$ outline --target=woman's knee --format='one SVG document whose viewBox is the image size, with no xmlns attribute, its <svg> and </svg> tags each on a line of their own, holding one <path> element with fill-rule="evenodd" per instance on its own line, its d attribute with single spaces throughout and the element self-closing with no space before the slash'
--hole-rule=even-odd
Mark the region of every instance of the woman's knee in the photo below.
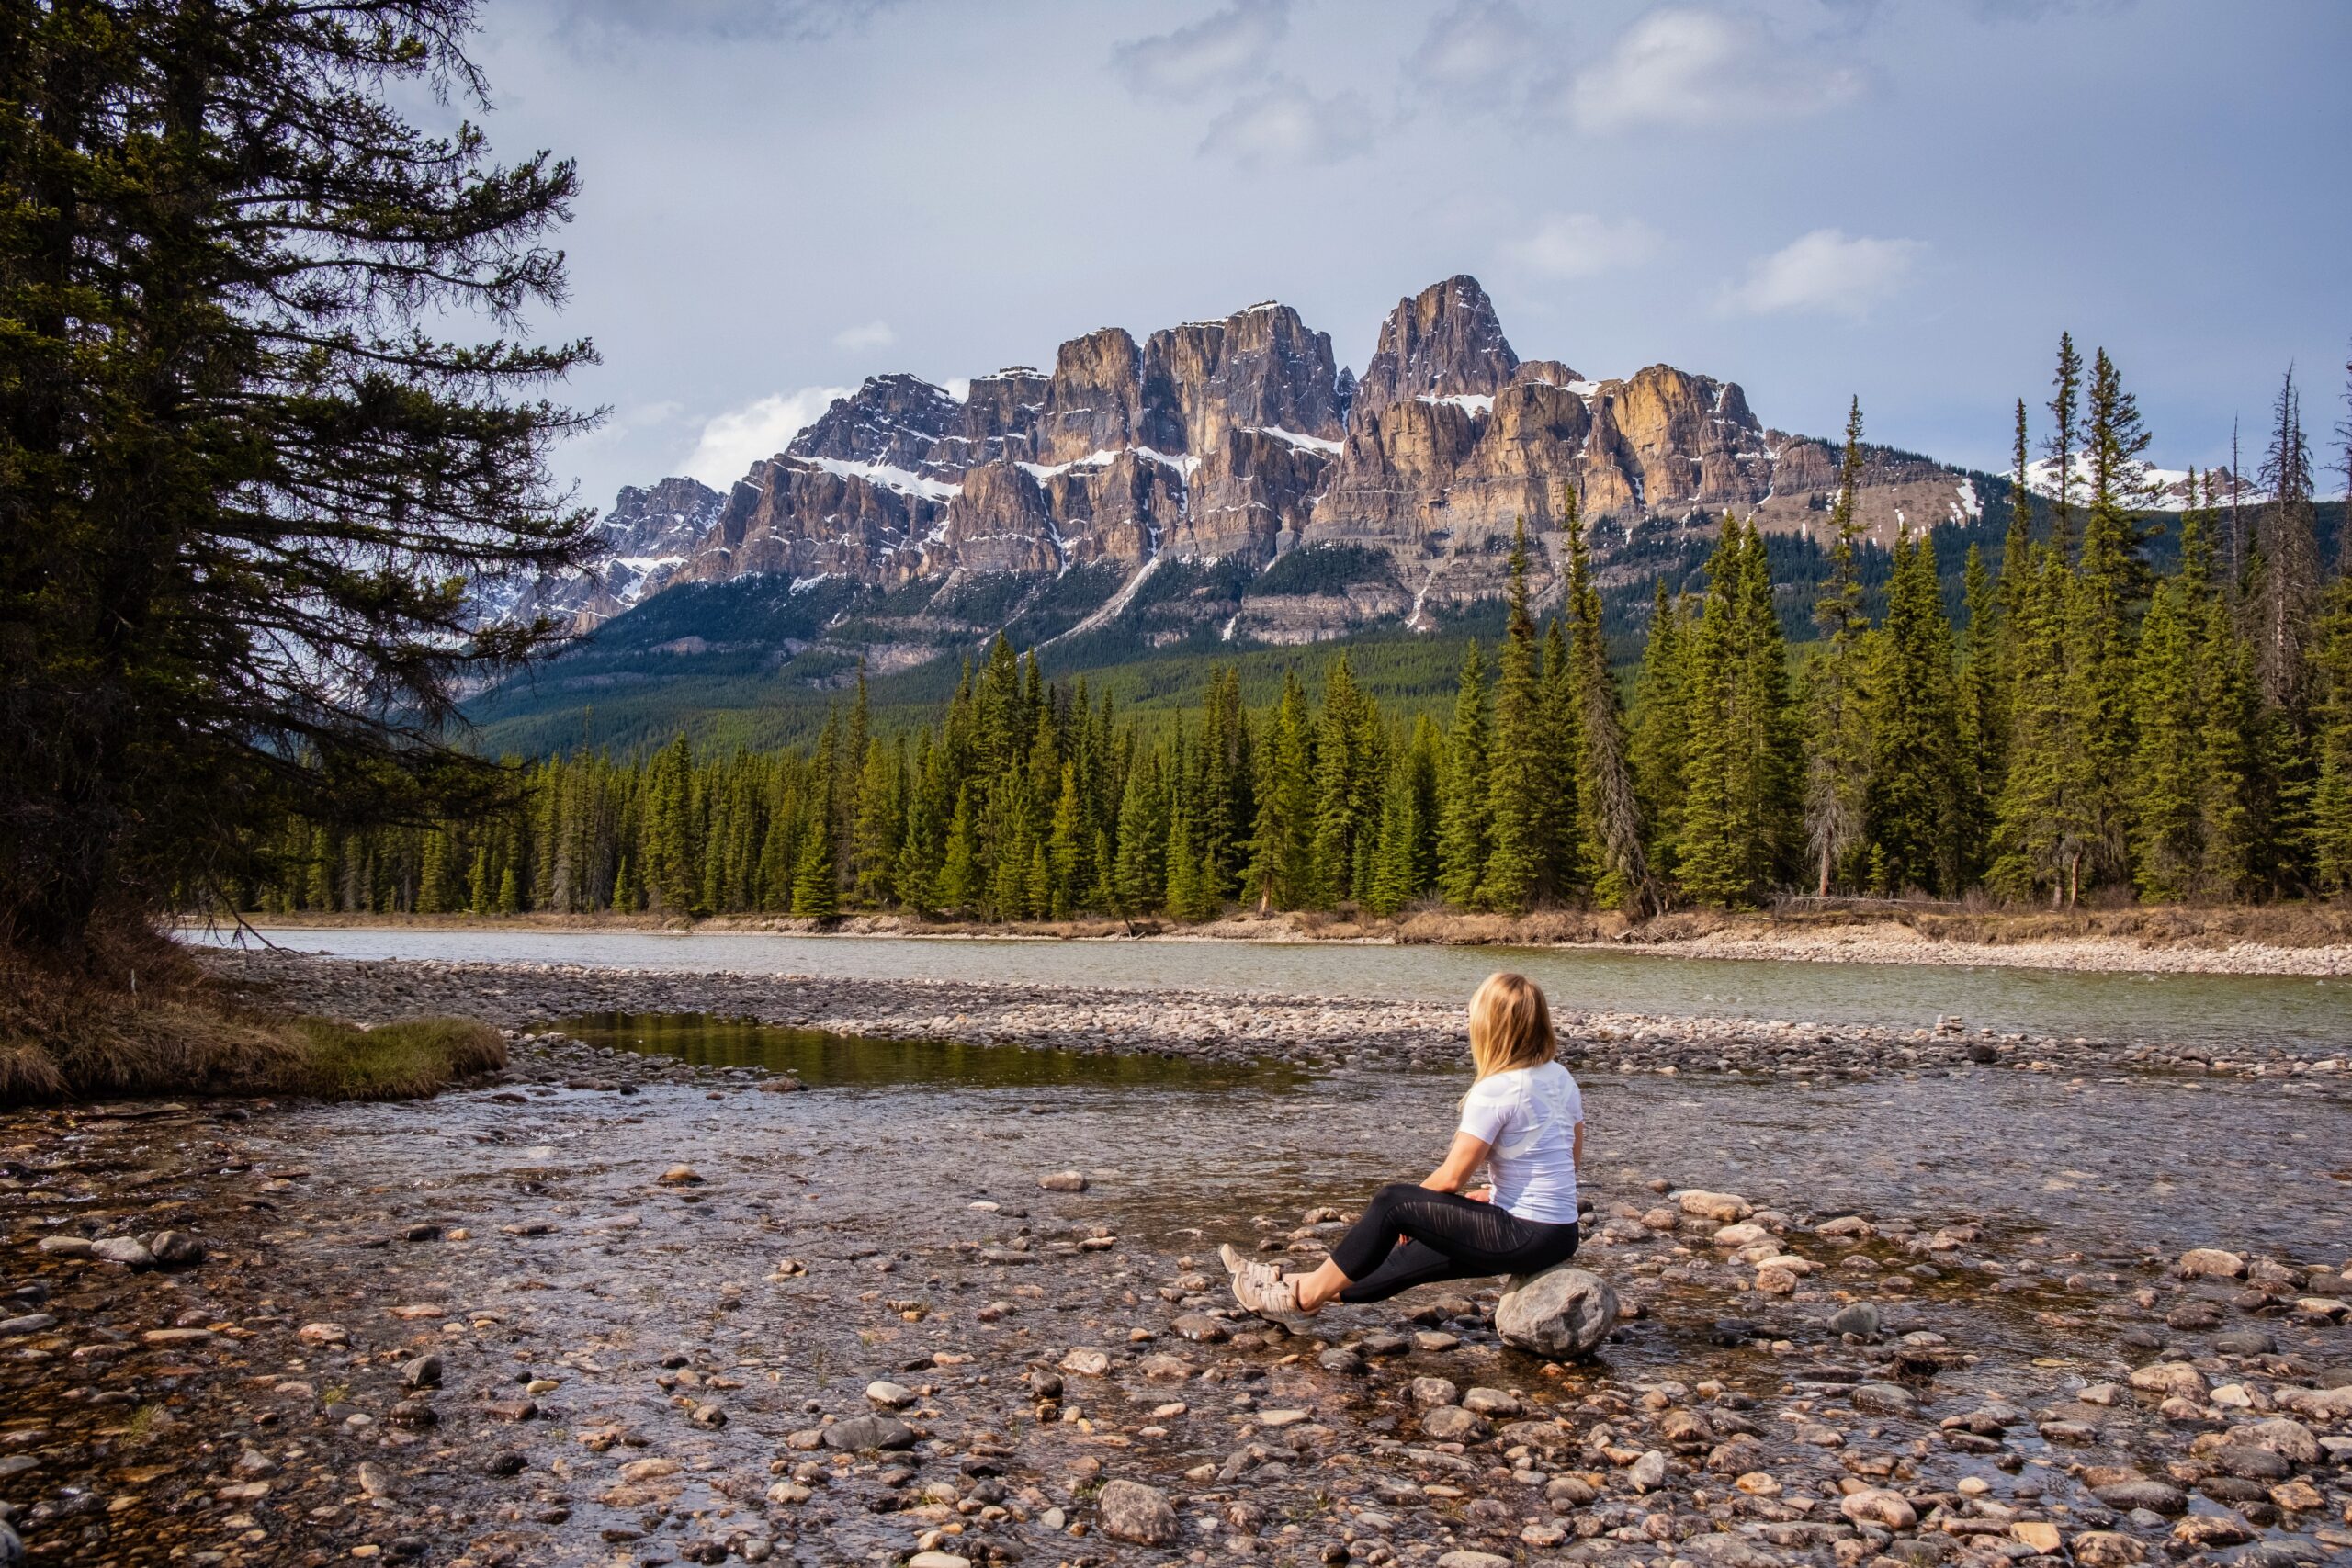
<svg viewBox="0 0 2352 1568">
<path fill-rule="evenodd" d="M 1373 1205 L 1385 1212 L 1390 1212 L 1419 1196 L 1426 1196 L 1426 1190 L 1415 1183 L 1398 1181 L 1385 1184 L 1374 1194 Z"/>
</svg>

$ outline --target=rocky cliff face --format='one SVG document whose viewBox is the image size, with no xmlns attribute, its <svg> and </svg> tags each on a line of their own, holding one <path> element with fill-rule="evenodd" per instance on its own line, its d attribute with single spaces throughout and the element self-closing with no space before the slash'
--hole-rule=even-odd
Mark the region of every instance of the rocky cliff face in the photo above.
<svg viewBox="0 0 2352 1568">
<path fill-rule="evenodd" d="M 594 579 L 517 597 L 591 623 L 673 581 L 720 581 L 750 572 L 839 577 L 889 589 L 924 581 L 966 584 L 997 574 L 1054 581 L 1082 566 L 1109 615 L 1122 610 L 1159 560 L 1221 561 L 1252 571 L 1304 547 L 1348 546 L 1382 567 L 1363 582 L 1233 616 L 1225 632 L 1290 642 L 1498 593 L 1517 523 L 1543 547 L 1539 592 L 1551 596 L 1564 491 L 1577 489 L 1602 554 L 1640 527 L 1707 524 L 1728 509 L 1774 529 L 1808 532 L 1825 521 L 1837 464 L 1826 445 L 1764 428 L 1738 386 L 1658 364 L 1623 378 L 1590 379 L 1556 359 L 1520 361 L 1480 284 L 1464 275 L 1398 301 L 1360 379 L 1336 364 L 1330 340 L 1278 303 L 1135 336 L 1110 327 L 1061 344 L 1050 373 L 1018 366 L 975 378 L 964 399 L 907 374 L 873 377 L 720 497 L 688 479 L 624 492 L 607 522 L 612 554 Z M 1860 502 L 1864 521 L 1881 539 L 1978 508 L 1966 479 L 1936 464 L 1887 457 L 1874 462 Z"/>
<path fill-rule="evenodd" d="M 648 488 L 623 487 L 612 509 L 596 525 L 602 536 L 599 557 L 592 570 L 561 577 L 482 585 L 481 598 L 490 613 L 501 618 L 524 619 L 545 614 L 584 633 L 670 584 L 710 533 L 720 513 L 722 496 L 690 478 L 670 478 Z"/>
</svg>

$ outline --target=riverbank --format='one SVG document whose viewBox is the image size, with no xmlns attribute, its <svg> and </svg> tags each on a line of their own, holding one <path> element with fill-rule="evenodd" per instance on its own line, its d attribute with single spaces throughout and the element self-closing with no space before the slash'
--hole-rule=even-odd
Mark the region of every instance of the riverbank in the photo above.
<svg viewBox="0 0 2352 1568">
<path fill-rule="evenodd" d="M 1058 941 L 1235 941 L 1604 949 L 1692 957 L 1837 963 L 1983 965 L 2093 972 L 2352 976 L 2352 905 L 2281 905 L 2207 908 L 2161 907 L 2060 912 L 1918 911 L 1894 918 L 1863 908 L 1774 914 L 1683 911 L 1636 923 L 1611 913 L 1551 910 L 1518 917 L 1422 911 L 1386 920 L 1316 913 L 1238 915 L 1196 925 L 1116 919 L 999 923 L 928 920 L 898 914 L 850 915 L 825 921 L 779 917 L 718 917 L 696 921 L 643 914 L 473 916 L 275 915 L 261 919 L 260 929 L 705 931 Z"/>
<path fill-rule="evenodd" d="M 915 1568 L 1202 1562 L 1509 1568 L 1511 1563 L 2113 1568 L 2164 1561 L 2326 1563 L 2352 1551 L 2352 1192 L 2315 1163 L 2352 1145 L 2352 1106 L 2320 1082 L 2074 1081 L 1962 1066 L 1809 1085 L 1586 1071 L 1594 1213 L 1579 1261 L 1616 1285 L 1622 1319 L 1595 1360 L 1551 1365 L 1498 1341 L 1492 1281 L 1435 1287 L 1285 1330 L 1238 1312 L 1214 1258 L 1220 1239 L 1307 1267 L 1372 1184 L 1425 1159 L 1459 1089 L 1454 1078 L 1335 1068 L 1302 1083 L 999 1085 L 954 1078 L 835 1090 L 554 1038 L 516 1037 L 503 1082 L 416 1104 L 153 1103 L 1 1115 L 0 1517 L 40 1564 L 311 1565 L 345 1558 L 501 1568 L 540 1563 L 905 1562 Z M 2150 1202 L 2136 1143 L 2154 1145 L 2193 1203 Z"/>
<path fill-rule="evenodd" d="M 1464 1059 L 1467 1037 L 1460 1003 L 1352 997 L 917 978 L 874 979 L 731 972 L 645 971 L 575 964 L 334 959 L 276 950 L 202 950 L 197 956 L 217 981 L 251 1005 L 324 1013 L 363 1023 L 452 1012 L 508 1028 L 544 1029 L 568 1019 L 602 1014 L 707 1014 L 874 1039 L 1023 1046 L 1092 1054 L 1148 1054 L 1231 1065 L 1268 1058 L 1300 1066 L 1372 1066 L 1451 1067 Z M 1668 1016 L 1555 1006 L 1555 1023 L 1572 1060 L 1648 1073 L 1732 1072 L 1789 1078 L 1982 1066 L 2057 1074 L 2144 1072 L 2352 1079 L 2352 1060 L 2340 1038 L 2303 1043 L 2252 1039 L 2223 1053 L 2158 1040 L 2117 1041 L 1971 1027 L 1955 1018 L 1916 1029 L 1736 1016 Z"/>
</svg>

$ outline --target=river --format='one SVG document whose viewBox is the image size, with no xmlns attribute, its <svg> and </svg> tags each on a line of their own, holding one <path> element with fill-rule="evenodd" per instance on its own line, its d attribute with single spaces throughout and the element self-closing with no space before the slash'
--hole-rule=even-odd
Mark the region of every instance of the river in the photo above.
<svg viewBox="0 0 2352 1568">
<path fill-rule="evenodd" d="M 2255 1045 L 2332 1049 L 2352 1035 L 2352 983 L 2339 979 L 1696 958 L 1597 950 L 1176 940 L 1073 941 L 530 930 L 304 928 L 266 932 L 284 946 L 346 958 L 566 964 L 675 973 L 719 971 L 867 980 L 944 979 L 1188 991 L 1220 991 L 1444 1002 L 1463 1000 L 1489 971 L 1510 966 L 1536 978 L 1560 1010 L 1607 1010 L 1662 1017 L 1733 1017 L 1919 1029 L 1953 1015 L 1976 1027 L 2050 1036 L 2169 1043 L 2218 1052 Z M 189 940 L 225 942 L 226 933 L 188 931 Z"/>
</svg>

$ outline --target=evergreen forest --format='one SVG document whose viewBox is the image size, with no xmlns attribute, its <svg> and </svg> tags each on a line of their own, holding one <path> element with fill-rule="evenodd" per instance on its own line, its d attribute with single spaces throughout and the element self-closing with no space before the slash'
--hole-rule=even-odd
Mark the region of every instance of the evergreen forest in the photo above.
<svg viewBox="0 0 2352 1568">
<path fill-rule="evenodd" d="M 2063 338 L 2040 451 L 2052 459 L 2042 507 L 2027 484 L 2036 444 L 2018 402 L 2008 525 L 1995 558 L 1970 544 L 1951 604 L 1934 535 L 1905 532 L 1877 562 L 1854 517 L 1863 430 L 1853 409 L 1810 639 L 1792 649 L 1776 607 L 1770 551 L 1752 525 L 1724 516 L 1697 592 L 1655 588 L 1635 669 L 1620 669 L 1572 494 L 1558 604 L 1539 618 L 1522 533 L 1498 637 L 1467 645 L 1449 715 L 1387 710 L 1339 653 L 1312 697 L 1294 669 L 1271 705 L 1247 705 L 1236 670 L 1212 669 L 1196 705 L 1143 723 L 1082 678 L 1054 682 L 1003 637 L 963 672 L 942 714 L 912 732 L 876 734 L 863 678 L 810 745 L 721 752 L 689 742 L 514 763 L 506 804 L 460 818 L 356 826 L 294 813 L 220 886 L 243 910 L 832 915 L 881 908 L 1001 921 L 1111 914 L 1201 921 L 1233 908 L 1520 911 L 1542 906 L 1755 908 L 1788 895 L 1988 900 L 2064 908 L 2089 899 L 2224 902 L 2352 894 L 2352 580 L 2324 551 L 2312 502 L 2318 480 L 2291 373 L 2277 394 L 2256 507 L 2226 506 L 2212 476 L 2194 476 L 2186 511 L 2151 511 L 2147 430 L 2104 350 L 2086 361 Z"/>
</svg>

